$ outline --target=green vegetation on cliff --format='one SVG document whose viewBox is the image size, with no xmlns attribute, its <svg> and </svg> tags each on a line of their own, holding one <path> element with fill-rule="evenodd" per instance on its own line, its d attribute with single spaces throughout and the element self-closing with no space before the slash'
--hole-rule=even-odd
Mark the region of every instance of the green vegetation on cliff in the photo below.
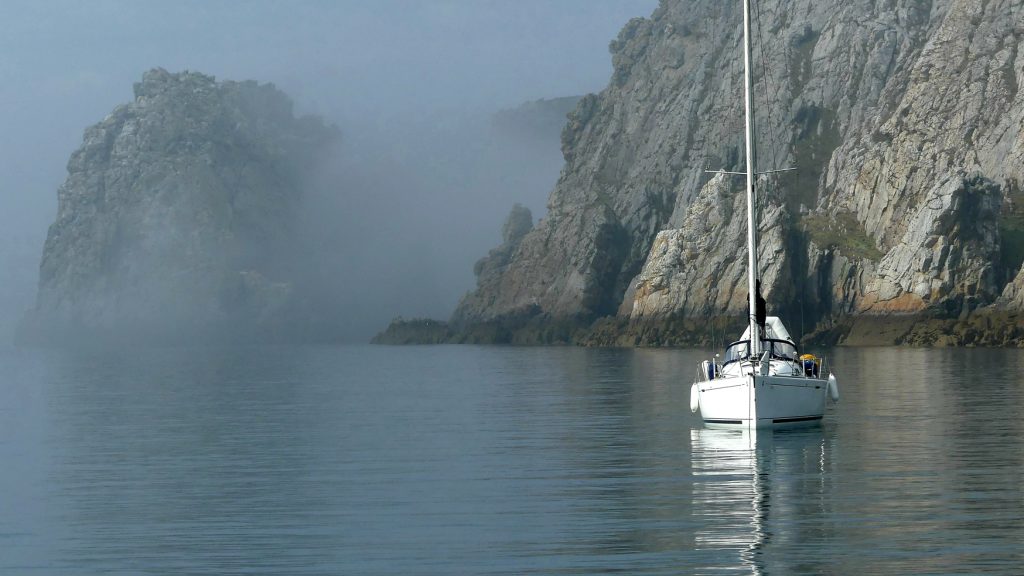
<svg viewBox="0 0 1024 576">
<path fill-rule="evenodd" d="M 809 239 L 822 248 L 834 248 L 853 259 L 862 258 L 877 262 L 884 256 L 875 246 L 874 239 L 867 235 L 863 227 L 853 214 L 848 212 L 844 212 L 836 215 L 832 218 L 814 214 L 810 214 L 801 218 L 801 229 L 808 235 Z"/>
</svg>

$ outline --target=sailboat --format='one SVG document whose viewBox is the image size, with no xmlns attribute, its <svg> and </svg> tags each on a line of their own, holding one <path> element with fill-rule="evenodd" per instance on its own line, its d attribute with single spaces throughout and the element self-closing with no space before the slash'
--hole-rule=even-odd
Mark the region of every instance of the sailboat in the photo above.
<svg viewBox="0 0 1024 576">
<path fill-rule="evenodd" d="M 744 42 L 746 121 L 746 172 L 748 259 L 748 325 L 740 339 L 727 347 L 724 359 L 705 360 L 691 389 L 691 410 L 695 412 L 699 409 L 704 422 L 708 427 L 771 428 L 820 422 L 824 415 L 827 397 L 838 403 L 839 395 L 836 377 L 829 371 L 827 360 L 809 355 L 800 355 L 796 344 L 779 318 L 767 316 L 758 278 L 756 208 L 754 185 L 755 177 L 753 134 L 753 103 L 750 36 L 750 0 L 744 0 Z"/>
</svg>

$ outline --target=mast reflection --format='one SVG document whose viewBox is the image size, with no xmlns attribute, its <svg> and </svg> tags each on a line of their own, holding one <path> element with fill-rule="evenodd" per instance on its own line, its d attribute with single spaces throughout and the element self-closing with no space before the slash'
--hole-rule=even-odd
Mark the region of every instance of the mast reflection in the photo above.
<svg viewBox="0 0 1024 576">
<path fill-rule="evenodd" d="M 808 514 L 815 516 L 816 512 L 804 508 L 811 500 L 823 505 L 826 444 L 824 433 L 819 427 L 796 431 L 691 429 L 691 446 L 694 514 L 702 516 L 697 524 L 701 527 L 694 535 L 695 549 L 710 551 L 734 551 L 737 556 L 727 555 L 731 565 L 719 567 L 726 570 L 741 567 L 755 576 L 767 573 L 768 552 L 779 551 L 777 561 L 789 556 L 783 551 L 799 544 L 800 534 L 787 531 L 780 535 L 773 531 L 774 526 L 793 526 Z M 773 561 L 772 571 L 781 568 Z"/>
</svg>

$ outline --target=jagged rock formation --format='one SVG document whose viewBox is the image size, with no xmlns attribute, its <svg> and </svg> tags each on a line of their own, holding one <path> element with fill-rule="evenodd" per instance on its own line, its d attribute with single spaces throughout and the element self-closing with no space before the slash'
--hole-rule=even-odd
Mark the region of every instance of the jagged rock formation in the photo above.
<svg viewBox="0 0 1024 576">
<path fill-rule="evenodd" d="M 326 128 L 318 117 L 294 118 L 290 99 L 271 84 L 223 81 L 195 72 L 172 73 L 154 68 L 134 85 L 135 99 L 85 131 L 84 142 L 68 161 L 68 178 L 58 191 L 58 214 L 48 233 L 41 264 L 37 305 L 22 321 L 17 337 L 24 343 L 57 343 L 101 335 L 136 340 L 180 340 L 267 325 L 288 305 L 292 289 L 284 262 L 294 236 L 290 216 L 299 198 L 303 174 L 339 135 L 336 128 Z"/>
<path fill-rule="evenodd" d="M 467 293 L 459 302 L 456 313 L 452 318 L 452 323 L 458 323 L 464 320 L 474 320 L 482 316 L 493 304 L 495 297 L 491 289 L 497 279 L 501 277 L 522 240 L 533 227 L 532 214 L 530 210 L 516 203 L 507 217 L 502 227 L 503 245 L 490 251 L 488 256 L 481 259 L 474 264 L 474 273 L 477 277 L 478 288 L 475 292 Z"/>
<path fill-rule="evenodd" d="M 911 327 L 921 318 L 956 322 L 989 310 L 993 301 L 1010 313 L 1024 306 L 1021 246 L 1004 242 L 1004 236 L 1024 243 L 1024 218 L 1002 201 L 1018 189 L 1024 150 L 1024 100 L 1017 92 L 1023 65 L 1024 11 L 1009 0 L 906 0 L 866 3 L 767 0 L 756 4 L 754 48 L 759 170 L 795 165 L 800 169 L 762 184 L 762 270 L 776 311 L 798 310 L 817 339 L 867 343 L 878 321 L 902 328 L 875 339 L 879 342 L 935 343 L 938 337 L 922 336 Z M 743 166 L 741 11 L 739 3 L 663 0 L 651 18 L 631 20 L 610 47 L 615 72 L 606 90 L 582 98 L 561 134 L 566 165 L 550 197 L 547 216 L 526 236 L 501 274 L 482 282 L 477 291 L 487 293 L 487 307 L 460 305 L 454 316 L 464 322 L 516 317 L 588 324 L 603 317 L 579 343 L 664 343 L 673 321 L 743 312 L 747 285 L 740 280 L 744 248 L 734 223 L 744 217 L 741 202 L 703 173 L 706 166 L 735 170 Z M 652 325 L 662 334 L 650 339 Z"/>
</svg>

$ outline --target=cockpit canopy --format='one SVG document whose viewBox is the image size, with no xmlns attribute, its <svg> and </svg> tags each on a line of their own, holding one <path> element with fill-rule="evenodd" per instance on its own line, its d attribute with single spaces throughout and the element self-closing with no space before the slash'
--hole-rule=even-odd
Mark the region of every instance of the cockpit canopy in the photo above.
<svg viewBox="0 0 1024 576">
<path fill-rule="evenodd" d="M 786 329 L 782 322 L 778 317 L 768 316 L 765 323 L 765 338 L 775 340 L 780 340 L 793 342 L 793 339 Z M 739 340 L 750 340 L 750 330 L 748 326 Z"/>
<path fill-rule="evenodd" d="M 800 356 L 792 338 L 778 317 L 768 316 L 765 323 L 765 337 L 761 342 L 761 351 L 771 351 L 771 358 L 775 359 L 795 361 Z M 750 328 L 748 327 L 744 332 L 740 340 L 730 345 L 726 351 L 724 364 L 749 358 L 750 352 Z"/>
</svg>

